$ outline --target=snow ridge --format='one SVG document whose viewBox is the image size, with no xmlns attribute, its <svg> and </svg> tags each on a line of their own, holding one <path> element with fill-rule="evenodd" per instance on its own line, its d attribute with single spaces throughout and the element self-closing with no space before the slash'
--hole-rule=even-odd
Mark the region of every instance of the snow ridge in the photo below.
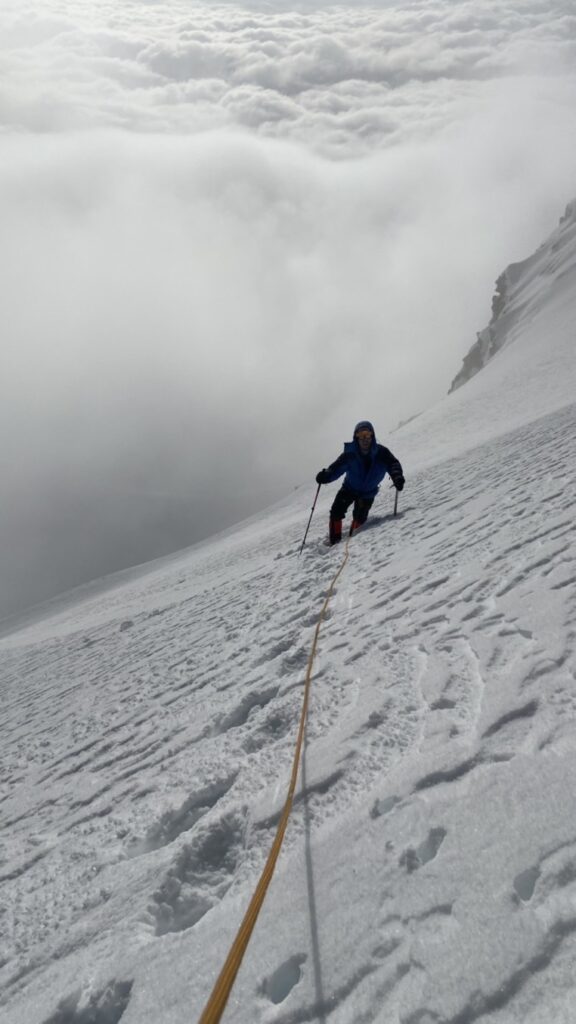
<svg viewBox="0 0 576 1024">
<path fill-rule="evenodd" d="M 532 256 L 521 262 L 510 265 L 497 279 L 495 292 L 492 302 L 492 315 L 488 326 L 477 334 L 477 340 L 464 358 L 462 367 L 451 383 L 449 393 L 453 392 L 473 377 L 503 348 L 520 336 L 526 324 L 546 298 L 546 293 L 553 291 L 559 279 L 569 275 L 574 285 L 576 277 L 576 200 L 568 204 L 557 228 Z"/>
</svg>

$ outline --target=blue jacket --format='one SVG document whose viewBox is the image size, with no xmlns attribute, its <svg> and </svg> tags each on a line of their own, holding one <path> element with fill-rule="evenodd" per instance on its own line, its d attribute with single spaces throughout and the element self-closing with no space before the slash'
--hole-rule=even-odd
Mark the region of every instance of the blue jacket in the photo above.
<svg viewBox="0 0 576 1024">
<path fill-rule="evenodd" d="M 358 496 L 368 498 L 374 497 L 377 493 L 381 482 L 388 472 L 393 482 L 403 477 L 403 471 L 400 463 L 387 447 L 377 443 L 374 435 L 373 442 L 367 455 L 363 455 L 356 440 L 344 444 L 344 451 L 326 470 L 326 484 L 340 478 L 345 472 L 344 486 Z M 372 429 L 370 423 L 365 424 Z"/>
</svg>

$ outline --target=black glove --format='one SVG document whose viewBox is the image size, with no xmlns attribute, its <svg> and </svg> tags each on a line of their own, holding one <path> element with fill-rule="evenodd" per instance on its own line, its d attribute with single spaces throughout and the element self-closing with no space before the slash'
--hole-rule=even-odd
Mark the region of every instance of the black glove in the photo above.
<svg viewBox="0 0 576 1024">
<path fill-rule="evenodd" d="M 405 478 L 401 475 L 392 480 L 394 485 L 398 491 L 402 491 L 404 487 L 405 483 Z"/>
<path fill-rule="evenodd" d="M 322 469 L 316 476 L 316 482 L 319 484 L 324 484 L 329 482 L 329 473 L 327 469 Z"/>
</svg>

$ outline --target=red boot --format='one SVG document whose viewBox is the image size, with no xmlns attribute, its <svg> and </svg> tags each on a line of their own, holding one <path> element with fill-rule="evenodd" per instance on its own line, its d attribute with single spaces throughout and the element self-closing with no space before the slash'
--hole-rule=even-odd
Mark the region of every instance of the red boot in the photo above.
<svg viewBox="0 0 576 1024">
<path fill-rule="evenodd" d="M 349 536 L 353 536 L 352 535 L 359 527 L 363 525 L 363 524 L 355 520 L 353 520 L 350 527 Z"/>
<path fill-rule="evenodd" d="M 330 518 L 329 527 L 330 544 L 332 545 L 341 541 L 342 533 L 342 520 Z"/>
</svg>

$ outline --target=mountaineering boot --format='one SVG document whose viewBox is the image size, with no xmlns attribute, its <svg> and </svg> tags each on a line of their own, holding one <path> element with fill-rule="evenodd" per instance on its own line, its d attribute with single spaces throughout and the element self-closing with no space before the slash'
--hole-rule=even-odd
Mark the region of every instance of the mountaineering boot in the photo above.
<svg viewBox="0 0 576 1024">
<path fill-rule="evenodd" d="M 329 532 L 330 544 L 333 545 L 341 541 L 342 533 L 342 520 L 330 518 L 329 527 Z"/>
<path fill-rule="evenodd" d="M 354 519 L 353 520 L 350 527 L 349 536 L 352 536 L 356 531 L 359 527 L 363 525 L 362 523 Z"/>
</svg>

